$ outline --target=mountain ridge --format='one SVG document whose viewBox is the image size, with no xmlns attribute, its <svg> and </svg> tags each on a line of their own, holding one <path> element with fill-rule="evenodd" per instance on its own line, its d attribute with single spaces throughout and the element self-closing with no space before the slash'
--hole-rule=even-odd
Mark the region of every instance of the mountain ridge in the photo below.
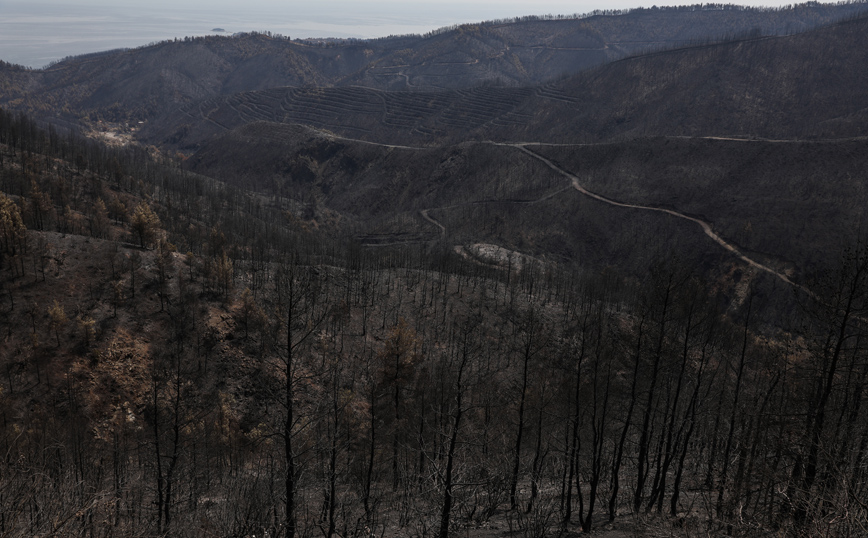
<svg viewBox="0 0 868 538">
<path fill-rule="evenodd" d="M 265 34 L 246 34 L 239 37 L 211 36 L 169 41 L 142 48 L 68 59 L 43 70 L 17 70 L 0 67 L 0 105 L 39 114 L 57 110 L 68 119 L 85 117 L 120 122 L 148 120 L 171 110 L 173 104 L 189 103 L 221 95 L 286 86 L 326 86 L 357 85 L 386 90 L 404 89 L 431 90 L 468 88 L 483 83 L 513 86 L 539 84 L 622 57 L 671 43 L 712 40 L 756 31 L 779 35 L 818 26 L 865 11 L 868 3 L 862 1 L 836 5 L 804 4 L 781 10 L 685 8 L 681 9 L 637 10 L 617 15 L 596 15 L 586 18 L 546 20 L 524 20 L 463 25 L 428 35 L 313 44 Z"/>
<path fill-rule="evenodd" d="M 215 134 L 251 121 L 298 123 L 333 131 L 342 136 L 389 144 L 439 145 L 464 139 L 535 142 L 594 142 L 642 136 L 710 136 L 775 139 L 853 138 L 868 135 L 862 118 L 868 113 L 868 97 L 860 90 L 868 84 L 862 65 L 868 60 L 868 18 L 862 17 L 792 36 L 751 38 L 668 50 L 615 61 L 543 86 L 517 88 L 481 86 L 452 92 L 386 91 L 361 87 L 281 88 L 214 98 L 182 107 L 150 122 L 141 133 L 142 140 L 191 152 Z"/>
</svg>

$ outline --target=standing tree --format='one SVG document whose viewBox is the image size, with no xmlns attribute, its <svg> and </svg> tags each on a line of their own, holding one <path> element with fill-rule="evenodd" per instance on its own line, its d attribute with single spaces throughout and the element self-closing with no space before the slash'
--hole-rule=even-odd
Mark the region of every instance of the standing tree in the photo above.
<svg viewBox="0 0 868 538">
<path fill-rule="evenodd" d="M 451 427 L 446 454 L 446 465 L 443 479 L 443 499 L 441 508 L 438 538 L 448 538 L 452 510 L 454 502 L 455 475 L 455 466 L 456 450 L 463 416 L 466 410 L 464 393 L 467 389 L 467 372 L 478 352 L 477 347 L 481 345 L 481 339 L 478 329 L 478 323 L 465 323 L 463 327 L 456 329 L 458 339 L 450 355 L 446 368 L 449 373 L 454 376 L 454 383 L 452 387 L 454 402 L 451 407 Z"/>
<path fill-rule="evenodd" d="M 51 321 L 51 328 L 55 333 L 57 346 L 59 347 L 59 330 L 67 323 L 68 319 L 65 313 L 63 306 L 61 305 L 55 300 L 52 307 L 47 310 Z"/>
<path fill-rule="evenodd" d="M 0 253 L 6 253 L 12 256 L 17 254 L 24 249 L 26 238 L 26 228 L 23 222 L 19 208 L 13 201 L 4 194 L 0 192 Z"/>
<path fill-rule="evenodd" d="M 131 219 L 131 225 L 132 229 L 138 238 L 140 243 L 140 247 L 144 248 L 152 243 L 156 240 L 160 227 L 160 222 L 159 218 L 147 202 L 143 201 L 137 206 Z"/>
<path fill-rule="evenodd" d="M 513 321 L 514 329 L 516 333 L 514 345 L 516 350 L 520 355 L 521 365 L 521 375 L 519 383 L 517 427 L 516 437 L 513 454 L 513 464 L 510 485 L 510 509 L 515 511 L 518 507 L 518 481 L 521 464 L 522 441 L 525 428 L 525 411 L 532 360 L 549 344 L 550 333 L 544 323 L 543 315 L 536 305 L 532 305 L 525 311 L 519 313 Z"/>
<path fill-rule="evenodd" d="M 99 238 L 103 238 L 108 235 L 110 228 L 110 223 L 107 208 L 102 198 L 97 198 L 93 205 L 92 211 L 89 219 L 91 236 Z"/>
<path fill-rule="evenodd" d="M 315 334 L 326 319 L 329 312 L 323 292 L 322 282 L 318 271 L 313 267 L 301 265 L 293 259 L 286 262 L 277 277 L 276 285 L 279 313 L 285 329 L 285 344 L 283 356 L 278 359 L 278 368 L 284 379 L 281 402 L 285 413 L 280 435 L 284 443 L 285 483 L 285 530 L 287 538 L 294 538 L 298 530 L 297 507 L 297 483 L 299 472 L 298 457 L 293 442 L 305 425 L 297 411 L 296 399 L 297 385 L 306 376 L 301 354 L 310 344 Z"/>
<path fill-rule="evenodd" d="M 841 390 L 842 380 L 859 365 L 864 363 L 864 341 L 868 334 L 866 319 L 868 315 L 868 246 L 860 245 L 846 252 L 839 267 L 820 282 L 819 293 L 813 297 L 809 312 L 814 330 L 809 341 L 812 371 L 809 386 L 804 435 L 796 457 L 787 494 L 789 501 L 785 507 L 798 525 L 806 525 L 825 510 L 823 506 L 824 500 L 834 496 L 839 484 L 827 477 L 835 476 L 837 463 L 831 459 L 841 450 L 834 444 L 840 437 L 845 420 L 833 421 L 836 415 L 842 417 L 859 412 L 854 403 L 859 399 L 849 399 L 847 390 Z M 866 450 L 864 445 L 858 451 L 857 467 Z"/>
<path fill-rule="evenodd" d="M 385 384 L 382 393 L 389 392 L 391 397 L 392 441 L 392 459 L 391 463 L 392 471 L 393 490 L 397 490 L 399 482 L 399 447 L 403 432 L 401 427 L 404 422 L 403 417 L 405 404 L 402 397 L 406 391 L 415 365 L 421 358 L 419 351 L 420 341 L 414 331 L 402 317 L 392 330 L 380 354 L 384 374 L 382 380 Z"/>
</svg>

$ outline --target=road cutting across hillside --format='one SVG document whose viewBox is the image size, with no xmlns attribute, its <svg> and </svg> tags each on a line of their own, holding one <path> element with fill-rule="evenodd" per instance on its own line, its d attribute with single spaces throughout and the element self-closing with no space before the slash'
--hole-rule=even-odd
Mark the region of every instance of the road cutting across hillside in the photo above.
<svg viewBox="0 0 868 538">
<path fill-rule="evenodd" d="M 570 180 L 571 187 L 585 196 L 612 206 L 624 208 L 658 212 L 696 223 L 710 239 L 751 267 L 770 274 L 787 284 L 813 296 L 812 292 L 803 286 L 792 281 L 787 275 L 748 257 L 735 246 L 715 233 L 710 223 L 698 218 L 670 209 L 616 201 L 588 190 L 582 184 L 578 176 L 562 168 L 549 159 L 531 150 L 527 146 L 586 146 L 598 144 L 550 144 L 534 142 L 507 143 L 503 142 L 483 141 L 479 143 L 515 148 L 531 157 L 540 161 L 554 171 Z M 474 204 L 491 203 L 497 202 L 534 204 L 561 194 L 566 189 L 561 189 L 535 200 L 523 201 L 504 201 L 492 200 L 469 202 L 444 207 L 423 209 L 419 212 L 423 219 L 439 228 L 440 238 L 445 238 L 447 233 L 446 227 L 430 215 L 430 211 Z M 325 137 L 336 140 L 360 143 L 394 149 L 411 150 L 425 150 L 431 148 L 385 144 L 339 136 L 317 129 L 312 129 Z M 717 140 L 729 140 L 722 137 L 699 137 Z"/>
<path fill-rule="evenodd" d="M 702 220 L 670 209 L 619 202 L 587 190 L 581 183 L 579 178 L 575 175 L 562 168 L 547 158 L 530 150 L 523 144 L 494 143 L 497 145 L 513 147 L 542 162 L 555 171 L 569 179 L 574 189 L 588 197 L 613 206 L 634 209 L 651 211 L 663 213 L 693 222 L 699 225 L 707 236 L 750 266 L 772 275 L 789 285 L 811 294 L 806 288 L 790 280 L 788 276 L 754 260 L 746 256 L 733 245 L 715 233 L 709 223 Z"/>
</svg>

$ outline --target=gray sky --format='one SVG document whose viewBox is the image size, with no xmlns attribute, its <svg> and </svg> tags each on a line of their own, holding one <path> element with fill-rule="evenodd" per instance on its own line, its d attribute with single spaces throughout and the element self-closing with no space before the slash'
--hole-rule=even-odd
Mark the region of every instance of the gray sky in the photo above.
<svg viewBox="0 0 868 538">
<path fill-rule="evenodd" d="M 266 30 L 295 38 L 319 37 L 366 38 L 426 32 L 449 25 L 528 15 L 583 14 L 597 9 L 601 10 L 699 3 L 695 1 L 641 0 L 435 0 L 86 0 L 0 0 L 0 60 L 38 68 L 63 57 L 120 48 L 130 48 L 164 40 L 212 33 L 215 28 L 225 29 L 229 33 Z M 782 6 L 793 2 L 736 0 L 735 4 L 754 6 Z"/>
<path fill-rule="evenodd" d="M 245 11 L 273 10 L 280 13 L 309 9 L 312 3 L 324 11 L 332 9 L 336 12 L 347 9 L 360 12 L 366 9 L 389 9 L 398 14 L 412 15 L 418 13 L 428 13 L 439 12 L 445 15 L 450 11 L 459 13 L 472 11 L 492 13 L 494 17 L 539 14 L 565 14 L 584 13 L 599 9 L 615 9 L 700 3 L 695 1 L 645 0 L 494 0 L 323 0 L 308 1 L 296 0 L 154 0 L 145 3 L 140 0 L 45 0 L 50 3 L 58 4 L 124 7 L 138 10 L 145 5 L 172 10 L 201 9 L 229 9 Z M 789 0 L 737 0 L 729 2 L 718 0 L 718 2 L 750 6 L 780 6 L 797 3 Z M 41 0 L 0 0 L 0 8 L 5 3 L 33 3 Z"/>
<path fill-rule="evenodd" d="M 410 9 L 433 5 L 444 7 L 457 4 L 474 4 L 479 6 L 502 7 L 519 10 L 526 13 L 536 13 L 539 9 L 548 10 L 557 10 L 563 13 L 583 12 L 595 9 L 608 9 L 657 5 L 683 5 L 700 2 L 660 0 L 655 1 L 631 0 L 624 1 L 600 0 L 538 0 L 534 1 L 524 0 L 439 0 L 435 2 L 427 0 L 318 0 L 317 4 L 355 4 L 361 6 L 375 4 L 387 4 Z M 241 6 L 255 6 L 275 8 L 304 6 L 312 3 L 298 0 L 249 0 L 241 2 L 237 0 L 151 0 L 148 5 L 171 7 L 199 7 L 206 9 L 210 7 Z M 54 3 L 127 6 L 133 8 L 142 6 L 142 0 L 54 0 Z M 736 0 L 722 3 L 757 6 L 780 6 L 795 3 L 787 0 L 768 1 L 754 0 Z M 0 4 L 16 2 L 27 3 L 33 0 L 1 0 Z"/>
<path fill-rule="evenodd" d="M 598 9 L 615 9 L 700 3 L 695 1 L 647 0 L 481 0 L 291 0 L 151 0 L 147 2 L 140 0 L 0 0 L 0 13 L 5 5 L 40 4 L 71 7 L 78 6 L 94 6 L 112 8 L 124 8 L 130 11 L 154 8 L 174 11 L 200 10 L 205 11 L 228 10 L 240 13 L 270 11 L 279 14 L 287 14 L 296 11 L 307 11 L 314 7 L 319 11 L 341 14 L 347 11 L 362 13 L 367 10 L 390 11 L 399 17 L 406 16 L 416 18 L 417 14 L 438 14 L 439 18 L 462 17 L 464 13 L 490 13 L 492 17 L 508 17 L 525 15 L 586 13 Z M 739 0 L 718 2 L 750 6 L 780 6 L 796 3 L 788 0 Z"/>
</svg>

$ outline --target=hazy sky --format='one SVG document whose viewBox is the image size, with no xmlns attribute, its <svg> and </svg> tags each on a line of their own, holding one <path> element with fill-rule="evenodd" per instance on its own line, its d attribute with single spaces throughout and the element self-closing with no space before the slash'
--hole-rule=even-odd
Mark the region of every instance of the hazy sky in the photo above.
<svg viewBox="0 0 868 538">
<path fill-rule="evenodd" d="M 690 1 L 645 1 L 577 0 L 571 1 L 561 0 L 423 0 L 320 0 L 316 3 L 323 5 L 334 4 L 355 4 L 359 5 L 388 4 L 410 8 L 434 5 L 445 6 L 452 4 L 474 4 L 480 6 L 506 6 L 510 8 L 519 8 L 522 12 L 535 13 L 539 8 L 564 10 L 564 13 L 597 9 L 609 9 L 621 6 L 680 5 L 692 4 Z M 206 8 L 220 6 L 265 6 L 276 8 L 309 5 L 310 1 L 290 0 L 247 0 L 242 2 L 237 0 L 152 0 L 146 3 L 153 6 L 194 7 Z M 55 0 L 51 3 L 85 5 L 107 5 L 135 7 L 142 7 L 142 0 Z M 759 6 L 777 6 L 795 3 L 791 1 L 780 1 L 737 0 L 724 3 Z M 33 0 L 0 0 L 0 7 L 5 3 L 29 3 Z"/>
<path fill-rule="evenodd" d="M 265 30 L 296 38 L 319 37 L 351 37 L 366 38 L 425 32 L 449 25 L 528 15 L 562 14 L 567 15 L 588 13 L 596 9 L 621 9 L 659 5 L 685 5 L 699 2 L 658 0 L 574 0 L 308 0 L 0 0 L 0 60 L 38 68 L 63 57 L 118 48 L 131 48 L 162 40 L 213 33 L 213 28 L 224 28 L 228 33 Z M 794 3 L 789 1 L 767 1 L 737 0 L 729 3 L 753 6 L 778 6 Z"/>
<path fill-rule="evenodd" d="M 349 6 L 354 12 L 370 8 L 379 10 L 387 7 L 399 14 L 405 14 L 441 12 L 446 16 L 448 11 L 474 11 L 513 16 L 535 14 L 563 14 L 584 13 L 598 9 L 617 9 L 657 5 L 685 5 L 701 2 L 661 0 L 534 0 L 323 0 L 152 0 L 145 2 L 141 0 L 0 0 L 0 9 L 6 4 L 30 4 L 37 3 L 75 6 L 106 6 L 139 9 L 145 6 L 184 10 L 189 9 L 231 9 L 240 11 L 265 9 L 286 12 L 296 9 L 306 10 L 313 4 L 324 10 L 333 9 L 337 13 Z M 751 6 L 779 6 L 796 3 L 790 0 L 737 0 L 728 2 L 719 0 L 717 2 Z"/>
</svg>

